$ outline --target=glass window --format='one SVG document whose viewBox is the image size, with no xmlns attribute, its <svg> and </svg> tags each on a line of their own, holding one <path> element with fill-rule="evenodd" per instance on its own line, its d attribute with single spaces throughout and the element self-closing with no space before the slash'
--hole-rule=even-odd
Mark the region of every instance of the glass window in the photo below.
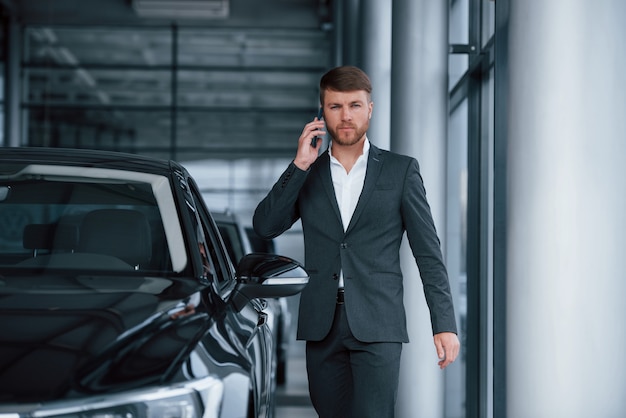
<svg viewBox="0 0 626 418">
<path fill-rule="evenodd" d="M 150 151 L 169 151 L 171 134 L 170 129 L 170 123 L 171 119 L 169 110 L 155 110 L 123 108 L 125 109 L 93 107 L 66 107 L 32 106 L 23 111 L 24 119 L 27 123 L 28 145 L 33 146 L 40 146 L 107 149 L 130 152 L 140 149 L 145 150 L 141 153 L 148 156 Z"/>
<path fill-rule="evenodd" d="M 0 146 L 3 146 L 5 141 L 4 134 L 5 129 L 4 124 L 4 119 L 6 111 L 5 102 L 5 90 L 4 92 L 5 84 L 4 79 L 6 71 L 5 69 L 6 63 L 6 47 L 7 43 L 5 37 L 6 28 L 5 25 L 5 19 L 0 19 L 0 109 L 4 109 L 0 113 Z M 4 8 L 0 5 L 0 11 Z"/>
<path fill-rule="evenodd" d="M 234 284 L 230 259 L 225 251 L 217 228 L 210 217 L 203 199 L 194 181 L 190 179 L 189 184 L 191 195 L 195 204 L 197 217 L 201 230 L 196 232 L 202 240 L 201 251 L 202 258 L 206 257 L 211 266 L 214 279 L 214 284 L 217 285 L 216 291 L 221 291 L 229 288 Z"/>
<path fill-rule="evenodd" d="M 261 142 L 269 153 L 292 151 L 293 126 L 299 129 L 312 113 L 318 100 L 317 85 L 320 73 L 329 65 L 330 36 L 327 32 L 316 30 L 283 30 L 191 27 L 75 27 L 38 25 L 25 27 L 21 80 L 22 90 L 22 145 L 106 149 L 135 152 L 156 157 L 173 159 L 207 157 L 222 148 L 227 156 L 257 154 L 259 134 L 265 139 Z"/>
<path fill-rule="evenodd" d="M 160 211 L 150 183 L 131 180 L 91 178 L 59 174 L 59 168 L 50 169 L 46 166 L 30 166 L 2 179 L 0 183 L 0 216 L 3 226 L 0 230 L 0 265 L 27 268 L 99 270 L 111 270 L 127 272 L 134 270 L 172 271 L 167 241 Z"/>
<path fill-rule="evenodd" d="M 26 101 L 27 105 L 70 106 L 137 106 L 141 107 L 170 106 L 171 102 L 171 70 L 138 68 L 134 69 L 110 69 L 88 68 L 79 66 L 72 68 L 53 68 L 37 67 L 29 68 L 25 71 L 27 88 Z"/>
<path fill-rule="evenodd" d="M 287 32 L 278 30 L 273 31 L 261 30 L 180 28 L 178 32 L 179 43 L 178 54 L 178 64 L 182 66 L 209 66 L 215 69 L 232 67 L 247 68 L 291 68 L 295 69 L 304 68 L 318 68 L 328 61 L 329 40 L 325 32 L 304 30 L 300 32 L 292 30 Z"/>
<path fill-rule="evenodd" d="M 448 194 L 447 203 L 448 207 L 447 226 L 447 256 L 446 263 L 448 267 L 452 294 L 454 299 L 459 329 L 459 338 L 461 342 L 461 355 L 457 361 L 459 365 L 449 371 L 446 381 L 446 417 L 465 417 L 465 388 L 466 360 L 467 310 L 467 282 L 466 259 L 467 238 L 468 162 L 468 100 L 464 99 L 452 112 L 449 119 L 448 142 L 448 187 Z"/>
<path fill-rule="evenodd" d="M 448 231 L 447 254 L 453 295 L 458 307 L 462 353 L 459 369 L 452 369 L 446 380 L 446 418 L 493 416 L 492 404 L 493 362 L 492 346 L 493 342 L 492 244 L 493 224 L 492 204 L 493 188 L 493 78 L 492 63 L 488 61 L 494 55 L 487 49 L 493 47 L 492 42 L 495 29 L 495 0 L 450 0 L 449 21 L 451 52 L 449 61 L 450 115 L 448 127 Z"/>
<path fill-rule="evenodd" d="M 46 66 L 50 68 L 57 66 L 69 66 L 73 67 L 90 66 L 104 66 L 108 68 L 118 66 L 131 67 L 154 67 L 171 65 L 172 57 L 172 36 L 169 28 L 105 28 L 91 27 L 87 28 L 50 26 L 31 26 L 26 29 L 26 53 L 24 57 L 26 64 L 33 66 Z"/>
<path fill-rule="evenodd" d="M 26 27 L 23 79 L 24 90 L 22 107 L 25 137 L 23 145 L 107 149 L 132 152 L 147 150 L 146 155 L 168 156 L 172 145 L 172 33 L 170 28 L 159 29 L 137 28 L 88 28 L 44 27 Z"/>
<path fill-rule="evenodd" d="M 452 46 L 457 45 L 469 45 L 469 0 L 451 0 L 449 14 L 449 42 Z M 467 53 L 453 53 L 449 55 L 449 89 L 452 89 L 468 69 L 469 59 Z"/>
<path fill-rule="evenodd" d="M 483 48 L 491 39 L 495 33 L 495 0 L 490 0 L 481 2 L 482 8 L 482 35 L 481 33 L 482 44 Z"/>
<path fill-rule="evenodd" d="M 470 0 L 450 0 L 449 19 L 449 42 L 453 44 L 469 44 L 469 14 Z"/>
</svg>

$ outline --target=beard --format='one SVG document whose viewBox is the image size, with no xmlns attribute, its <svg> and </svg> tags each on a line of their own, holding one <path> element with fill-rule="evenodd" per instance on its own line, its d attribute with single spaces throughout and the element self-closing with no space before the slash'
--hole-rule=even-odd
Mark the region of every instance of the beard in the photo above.
<svg viewBox="0 0 626 418">
<path fill-rule="evenodd" d="M 369 123 L 364 124 L 366 125 L 361 126 L 357 126 L 352 124 L 348 125 L 347 124 L 339 125 L 337 129 L 331 128 L 327 126 L 327 129 L 333 141 L 337 144 L 343 146 L 349 146 L 357 144 L 365 135 L 368 129 Z M 351 131 L 342 131 L 341 128 L 351 128 Z"/>
</svg>

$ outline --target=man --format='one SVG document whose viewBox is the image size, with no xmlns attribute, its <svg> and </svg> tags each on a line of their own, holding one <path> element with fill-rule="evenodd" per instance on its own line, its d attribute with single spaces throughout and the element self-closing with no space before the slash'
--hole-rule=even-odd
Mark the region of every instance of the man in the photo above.
<svg viewBox="0 0 626 418">
<path fill-rule="evenodd" d="M 313 138 L 325 134 L 323 121 L 316 118 L 303 128 L 295 158 L 254 212 L 253 225 L 259 235 L 266 238 L 277 237 L 299 219 L 302 223 L 305 246 L 305 266 L 311 278 L 300 299 L 297 338 L 306 341 L 306 359 L 311 399 L 319 417 L 356 418 L 393 417 L 398 385 L 401 347 L 408 339 L 403 301 L 403 280 L 400 268 L 399 249 L 405 231 L 419 268 L 430 313 L 437 355 L 442 369 L 454 361 L 459 351 L 454 311 L 445 267 L 416 159 L 381 150 L 370 143 L 366 135 L 373 109 L 370 81 L 366 74 L 356 67 L 342 66 L 330 70 L 320 79 L 320 101 L 326 126 L 332 139 L 329 150 L 320 154 L 321 141 L 311 142 Z"/>
</svg>

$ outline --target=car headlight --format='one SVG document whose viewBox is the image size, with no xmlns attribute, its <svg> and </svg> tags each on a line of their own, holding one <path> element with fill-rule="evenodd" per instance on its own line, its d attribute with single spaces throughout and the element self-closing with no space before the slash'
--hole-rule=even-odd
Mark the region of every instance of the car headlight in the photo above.
<svg viewBox="0 0 626 418">
<path fill-rule="evenodd" d="M 22 416 L 35 417 L 70 418 L 218 418 L 220 410 L 224 387 L 222 381 L 214 377 L 210 376 L 199 380 L 188 382 L 179 386 L 165 388 L 161 387 L 155 387 L 139 390 L 68 401 L 64 401 L 41 405 L 29 411 L 20 411 L 16 414 L 3 414 L 7 407 L 0 407 L 0 417 L 18 417 Z"/>
</svg>

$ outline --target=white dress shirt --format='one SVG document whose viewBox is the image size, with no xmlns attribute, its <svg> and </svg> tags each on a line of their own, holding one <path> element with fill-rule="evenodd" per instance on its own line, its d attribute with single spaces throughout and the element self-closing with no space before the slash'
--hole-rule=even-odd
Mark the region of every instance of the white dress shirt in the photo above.
<svg viewBox="0 0 626 418">
<path fill-rule="evenodd" d="M 365 138 L 362 155 L 360 155 L 349 173 L 332 154 L 332 140 L 329 149 L 331 175 L 337 202 L 340 210 L 344 232 L 346 231 L 359 199 L 364 183 L 370 146 L 368 139 Z M 344 286 L 343 274 L 341 271 L 339 279 L 339 289 Z"/>
</svg>

